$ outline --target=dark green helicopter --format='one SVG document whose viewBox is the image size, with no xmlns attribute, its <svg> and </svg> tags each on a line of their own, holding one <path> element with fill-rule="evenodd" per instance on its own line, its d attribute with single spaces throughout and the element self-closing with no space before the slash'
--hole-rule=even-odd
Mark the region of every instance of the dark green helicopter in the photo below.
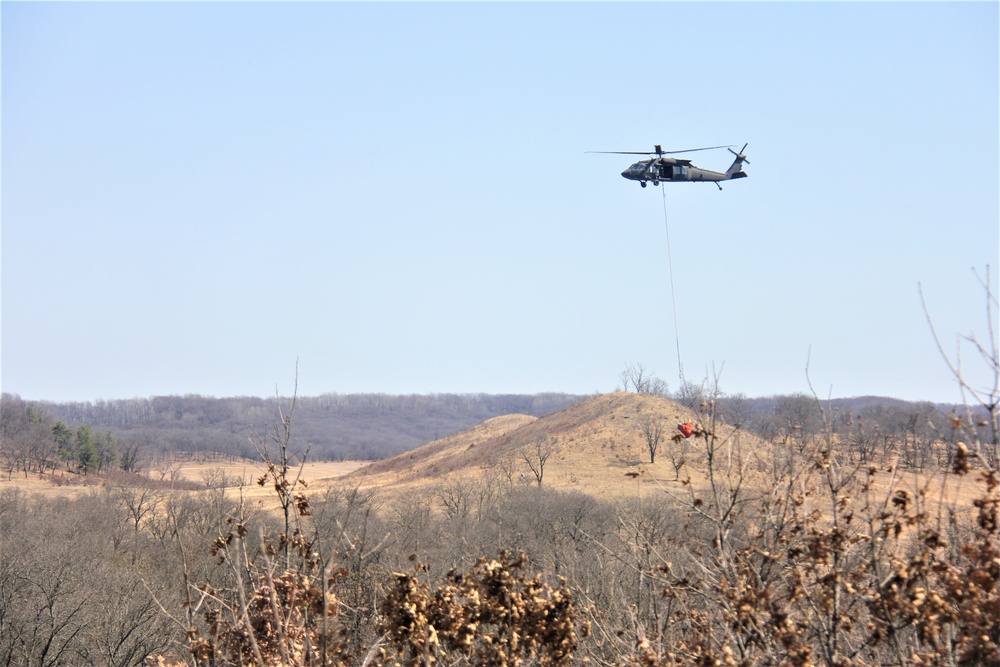
<svg viewBox="0 0 1000 667">
<path fill-rule="evenodd" d="M 643 188 L 651 181 L 654 186 L 664 182 L 713 182 L 722 190 L 720 182 L 745 177 L 749 175 L 742 171 L 742 164 L 749 163 L 743 152 L 747 144 L 737 153 L 729 146 L 720 146 L 672 151 L 663 151 L 661 145 L 656 144 L 653 152 L 609 151 L 589 151 L 595 153 L 638 155 L 655 155 L 656 157 L 634 163 L 621 173 L 624 178 L 638 181 Z M 667 157 L 669 155 L 726 148 L 737 157 L 726 172 L 718 172 L 693 166 L 690 159 Z"/>
</svg>

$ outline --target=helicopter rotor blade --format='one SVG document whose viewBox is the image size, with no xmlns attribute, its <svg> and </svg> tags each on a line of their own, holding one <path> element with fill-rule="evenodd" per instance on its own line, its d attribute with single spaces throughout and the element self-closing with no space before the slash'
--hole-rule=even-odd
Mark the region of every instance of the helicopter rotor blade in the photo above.
<svg viewBox="0 0 1000 667">
<path fill-rule="evenodd" d="M 663 151 L 664 154 L 675 154 L 693 152 L 708 150 L 712 150 L 724 148 L 730 148 L 730 145 L 719 145 L 721 146 L 704 147 L 700 148 L 690 149 L 671 151 Z"/>
<path fill-rule="evenodd" d="M 663 151 L 661 145 L 656 145 L 653 151 L 586 151 L 586 153 L 613 154 L 636 155 L 654 155 L 659 156 L 671 154 L 676 154 L 726 148 L 731 149 L 731 145 L 724 145 L 708 147 L 670 151 Z"/>
</svg>

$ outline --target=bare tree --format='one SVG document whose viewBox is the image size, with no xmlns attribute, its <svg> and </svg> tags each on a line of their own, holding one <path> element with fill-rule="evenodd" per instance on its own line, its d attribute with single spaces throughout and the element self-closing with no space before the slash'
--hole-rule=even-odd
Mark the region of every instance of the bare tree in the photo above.
<svg viewBox="0 0 1000 667">
<path fill-rule="evenodd" d="M 306 486 L 301 475 L 308 451 L 299 456 L 291 450 L 292 435 L 291 426 L 297 398 L 297 370 L 295 387 L 287 413 L 282 409 L 280 396 L 276 394 L 280 423 L 272 425 L 261 434 L 254 430 L 251 441 L 268 471 L 256 481 L 261 486 L 270 481 L 273 485 L 282 509 L 284 528 L 282 548 L 285 568 L 290 567 L 292 525 L 299 517 L 309 513 L 308 502 L 302 490 Z"/>
<path fill-rule="evenodd" d="M 542 487 L 545 467 L 548 460 L 557 450 L 557 441 L 553 438 L 538 437 L 531 446 L 524 448 L 520 451 L 521 456 L 524 460 L 535 477 L 538 487 Z"/>
<path fill-rule="evenodd" d="M 704 384 L 697 384 L 693 382 L 685 380 L 673 396 L 673 400 L 689 409 L 702 411 L 707 404 L 708 398 L 708 394 Z"/>
<path fill-rule="evenodd" d="M 984 452 L 978 432 L 972 428 L 967 429 L 967 433 L 975 444 L 977 456 L 984 458 L 988 466 L 994 468 L 1000 467 L 1000 344 L 994 322 L 995 310 L 998 306 L 997 296 L 993 291 L 989 268 L 987 264 L 984 277 L 974 270 L 975 275 L 984 292 L 987 327 L 987 340 L 983 341 L 974 333 L 959 336 L 954 357 L 946 352 L 938 335 L 923 294 L 922 286 L 918 283 L 921 303 L 934 340 L 940 354 L 959 385 L 966 408 L 968 425 L 985 427 L 988 440 L 988 450 Z M 971 347 L 986 368 L 989 379 L 989 384 L 977 386 L 966 376 L 963 368 L 962 353 L 963 344 Z M 984 418 L 977 417 L 970 405 L 970 397 L 985 414 Z"/>
<path fill-rule="evenodd" d="M 115 486 L 112 491 L 113 496 L 123 505 L 127 513 L 129 523 L 133 529 L 133 543 L 132 564 L 135 565 L 138 556 L 140 531 L 144 523 L 149 519 L 163 499 L 162 491 L 151 488 L 146 484 L 123 484 Z"/>
<path fill-rule="evenodd" d="M 507 454 L 489 458 L 483 469 L 490 475 L 495 475 L 506 481 L 506 487 L 508 491 L 514 487 L 515 475 L 517 468 L 517 458 L 511 454 Z"/>
<path fill-rule="evenodd" d="M 622 390 L 626 392 L 633 391 L 637 393 L 663 396 L 667 396 L 669 392 L 667 383 L 654 375 L 641 363 L 628 364 L 619 376 Z"/>
<path fill-rule="evenodd" d="M 797 448 L 799 453 L 803 453 L 823 429 L 824 423 L 824 416 L 818 399 L 802 393 L 790 394 L 792 395 L 781 396 L 775 409 L 775 413 L 785 428 L 785 440 Z"/>
<path fill-rule="evenodd" d="M 685 464 L 688 451 L 688 439 L 678 432 L 672 436 L 669 440 L 665 450 L 667 457 L 675 471 L 675 481 L 679 480 L 680 470 Z"/>
<path fill-rule="evenodd" d="M 470 482 L 458 478 L 446 481 L 437 491 L 436 496 L 443 506 L 446 516 L 452 519 L 466 519 L 470 514 L 472 502 L 472 486 Z"/>
<path fill-rule="evenodd" d="M 720 416 L 725 423 L 737 429 L 741 429 L 749 423 L 753 415 L 753 407 L 751 402 L 745 393 L 739 392 L 734 394 L 729 395 L 719 398 L 718 405 Z"/>
<path fill-rule="evenodd" d="M 664 424 L 663 420 L 650 416 L 648 416 L 641 421 L 641 427 L 646 443 L 650 458 L 650 464 L 655 463 L 655 459 L 664 431 Z"/>
<path fill-rule="evenodd" d="M 875 452 L 882 437 L 882 431 L 879 424 L 873 420 L 858 417 L 853 419 L 849 430 L 845 437 L 845 443 L 848 448 L 849 459 L 853 464 L 856 454 L 860 463 L 867 463 L 873 460 Z"/>
</svg>

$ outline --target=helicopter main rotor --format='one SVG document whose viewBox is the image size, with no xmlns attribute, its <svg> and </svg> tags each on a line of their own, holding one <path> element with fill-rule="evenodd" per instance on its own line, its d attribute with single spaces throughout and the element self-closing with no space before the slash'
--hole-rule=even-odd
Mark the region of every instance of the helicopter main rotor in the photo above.
<svg viewBox="0 0 1000 667">
<path fill-rule="evenodd" d="M 732 145 L 725 145 L 670 151 L 664 151 L 661 145 L 656 144 L 653 151 L 586 151 L 590 153 L 615 154 L 636 155 L 655 155 L 658 157 L 665 155 L 685 153 L 726 148 L 732 151 Z"/>
</svg>

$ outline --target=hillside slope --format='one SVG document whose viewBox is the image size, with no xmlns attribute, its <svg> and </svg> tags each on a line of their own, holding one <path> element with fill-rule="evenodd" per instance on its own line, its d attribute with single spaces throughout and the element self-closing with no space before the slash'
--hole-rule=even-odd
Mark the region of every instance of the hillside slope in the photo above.
<svg viewBox="0 0 1000 667">
<path fill-rule="evenodd" d="M 600 497 L 615 497 L 636 492 L 637 486 L 666 483 L 676 475 L 669 457 L 671 447 L 679 447 L 669 439 L 677 432 L 677 424 L 689 421 L 698 422 L 698 415 L 670 400 L 650 395 L 627 393 L 611 393 L 586 398 L 562 410 L 540 418 L 523 415 L 509 415 L 488 420 L 473 428 L 368 466 L 336 481 L 368 488 L 377 488 L 391 496 L 407 491 L 430 488 L 450 481 L 475 479 L 487 475 L 507 476 L 511 483 L 534 484 L 537 480 L 525 458 L 537 461 L 539 449 L 553 451 L 544 468 L 543 485 L 548 488 L 572 489 Z M 662 433 L 655 463 L 650 464 L 645 427 L 647 423 L 662 425 Z M 720 438 L 750 444 L 757 439 L 723 426 L 718 428 Z M 695 440 L 687 441 L 689 459 L 698 456 Z"/>
</svg>

